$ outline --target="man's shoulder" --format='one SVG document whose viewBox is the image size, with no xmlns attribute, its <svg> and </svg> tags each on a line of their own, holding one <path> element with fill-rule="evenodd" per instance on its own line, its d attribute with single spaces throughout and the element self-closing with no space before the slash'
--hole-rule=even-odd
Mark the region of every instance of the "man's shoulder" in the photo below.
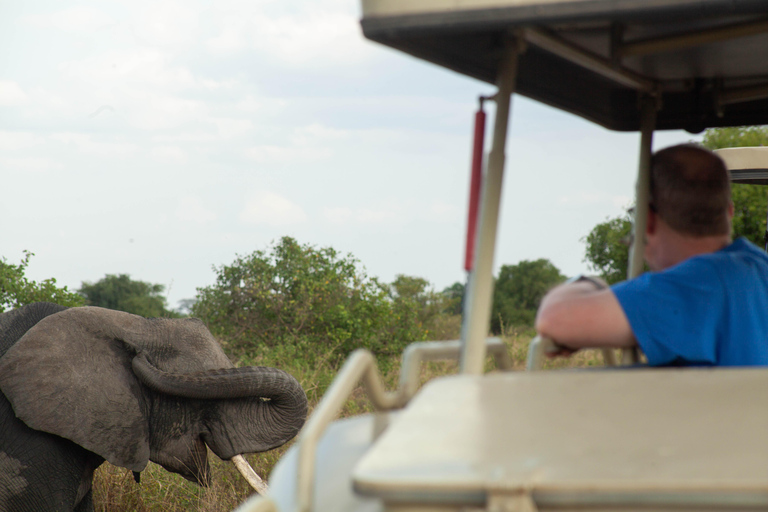
<svg viewBox="0 0 768 512">
<path fill-rule="evenodd" d="M 747 262 L 768 265 L 768 255 L 761 249 L 745 238 L 740 237 L 724 248 L 713 253 L 698 256 L 691 259 L 711 262 L 720 265 L 736 265 Z"/>
</svg>

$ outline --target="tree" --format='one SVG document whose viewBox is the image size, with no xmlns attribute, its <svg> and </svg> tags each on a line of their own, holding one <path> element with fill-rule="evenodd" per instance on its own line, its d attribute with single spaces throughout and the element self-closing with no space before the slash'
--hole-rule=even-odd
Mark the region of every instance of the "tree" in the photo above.
<svg viewBox="0 0 768 512">
<path fill-rule="evenodd" d="M 390 286 L 390 297 L 396 322 L 394 322 L 399 331 L 398 336 L 409 338 L 413 341 L 422 341 L 426 337 L 433 339 L 441 316 L 450 305 L 450 298 L 443 294 L 433 291 L 427 279 L 399 274 Z"/>
<path fill-rule="evenodd" d="M 597 272 L 611 285 L 626 279 L 629 257 L 628 242 L 632 227 L 629 211 L 622 216 L 610 219 L 595 226 L 589 234 L 582 241 L 586 242 L 586 254 L 585 259 L 589 264 L 590 269 Z"/>
<path fill-rule="evenodd" d="M 591 269 L 597 272 L 611 284 L 625 279 L 628 266 L 628 248 L 625 242 L 631 228 L 630 216 L 626 213 L 618 217 L 611 218 L 597 225 L 583 240 L 586 245 L 585 260 Z M 744 237 L 759 246 L 763 247 L 766 227 L 766 213 L 768 209 L 768 188 L 754 185 L 732 184 L 732 198 L 734 205 L 734 215 L 732 229 L 733 237 Z M 768 144 L 768 127 L 764 126 L 715 128 L 704 131 L 702 146 L 712 150 L 733 147 L 764 146 Z"/>
<path fill-rule="evenodd" d="M 25 274 L 30 260 L 34 253 L 24 250 L 24 255 L 20 263 L 16 265 L 7 262 L 6 258 L 0 258 L 0 312 L 36 302 L 50 302 L 66 306 L 80 306 L 84 304 L 84 300 L 75 292 L 69 291 L 67 287 L 57 287 L 55 278 L 50 278 L 37 282 L 28 279 Z"/>
<path fill-rule="evenodd" d="M 529 326 L 533 325 L 537 309 L 543 296 L 553 287 L 566 279 L 557 268 L 547 259 L 540 259 L 533 261 L 524 260 L 515 265 L 502 265 L 494 289 L 491 325 L 491 330 L 495 333 L 501 333 L 504 326 L 523 325 Z"/>
<path fill-rule="evenodd" d="M 131 279 L 128 274 L 107 274 L 105 277 L 94 283 L 83 282 L 79 292 L 85 299 L 89 305 L 127 312 L 148 318 L 155 317 L 179 317 L 179 314 L 169 310 L 166 303 L 166 298 L 162 295 L 165 289 L 164 285 L 145 282 Z"/>
<path fill-rule="evenodd" d="M 703 136 L 702 145 L 711 150 L 734 147 L 745 147 L 764 146 L 768 145 L 768 127 L 764 126 L 743 126 L 739 127 L 714 128 L 706 130 Z"/>
<path fill-rule="evenodd" d="M 407 343 L 427 339 L 426 328 L 418 323 L 418 314 L 400 307 L 406 303 L 418 303 L 423 297 L 424 287 L 418 278 L 401 278 L 391 286 L 384 285 L 375 278 L 368 277 L 352 255 L 343 256 L 330 247 L 321 248 L 299 244 L 294 238 L 284 237 L 268 251 L 258 250 L 249 255 L 239 256 L 229 265 L 215 267 L 216 283 L 198 290 L 197 301 L 192 307 L 192 314 L 204 320 L 213 333 L 226 341 L 229 349 L 242 354 L 252 354 L 262 349 L 290 346 L 299 347 L 303 356 L 312 357 L 312 353 L 322 354 L 328 361 L 337 362 L 355 348 L 366 347 L 378 355 L 398 355 Z"/>
<path fill-rule="evenodd" d="M 447 299 L 444 311 L 444 313 L 451 315 L 461 315 L 463 312 L 465 288 L 464 284 L 460 282 L 456 282 L 445 289 L 441 292 Z"/>
</svg>

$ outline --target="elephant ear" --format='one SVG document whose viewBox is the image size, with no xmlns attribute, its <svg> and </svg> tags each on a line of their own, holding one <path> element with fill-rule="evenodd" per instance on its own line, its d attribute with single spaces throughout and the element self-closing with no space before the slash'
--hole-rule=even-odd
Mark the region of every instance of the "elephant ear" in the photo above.
<svg viewBox="0 0 768 512">
<path fill-rule="evenodd" d="M 131 314 L 104 315 L 101 308 L 84 307 L 70 309 L 42 319 L 14 344 L 0 360 L 0 389 L 12 404 L 16 415 L 30 427 L 66 438 L 99 455 L 111 463 L 135 471 L 142 471 L 146 466 L 150 455 L 148 424 L 142 409 L 141 388 L 131 369 L 132 353 L 127 350 L 118 333 L 134 324 L 138 325 L 145 319 Z M 109 320 L 117 317 L 119 326 Z"/>
</svg>

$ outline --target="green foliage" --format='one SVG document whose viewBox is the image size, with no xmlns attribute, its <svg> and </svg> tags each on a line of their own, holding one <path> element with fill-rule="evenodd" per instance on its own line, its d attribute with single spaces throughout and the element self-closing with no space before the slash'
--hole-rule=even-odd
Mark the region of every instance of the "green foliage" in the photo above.
<svg viewBox="0 0 768 512">
<path fill-rule="evenodd" d="M 587 236 L 581 240 L 586 243 L 586 252 L 585 259 L 591 270 L 595 271 L 610 284 L 614 284 L 626 279 L 629 258 L 628 241 L 632 228 L 632 224 L 629 213 L 627 212 L 622 216 L 610 219 L 595 226 Z"/>
<path fill-rule="evenodd" d="M 532 325 L 540 302 L 546 292 L 566 279 L 557 268 L 548 259 L 540 259 L 533 261 L 524 260 L 516 265 L 502 265 L 494 288 L 491 324 L 491 330 L 495 333 L 501 333 L 505 327 L 523 325 Z"/>
<path fill-rule="evenodd" d="M 24 256 L 18 265 L 8 263 L 4 258 L 0 258 L 0 312 L 36 302 L 50 302 L 66 306 L 80 306 L 84 304 L 84 300 L 77 293 L 69 291 L 66 286 L 58 287 L 54 278 L 50 278 L 39 282 L 29 280 L 25 274 L 30 258 L 35 254 L 24 250 Z"/>
<path fill-rule="evenodd" d="M 756 185 L 734 184 L 732 188 L 732 198 L 734 205 L 733 232 L 735 238 L 742 236 L 761 247 L 765 244 L 764 236 L 766 228 L 766 214 L 768 210 L 768 188 Z M 703 145 L 712 150 L 731 147 L 768 146 L 768 126 L 751 126 L 714 129 L 708 129 L 705 133 L 703 139 Z"/>
<path fill-rule="evenodd" d="M 292 346 L 300 353 L 311 354 L 330 349 L 334 361 L 340 360 L 355 348 L 366 347 L 378 355 L 398 354 L 409 342 L 424 340 L 428 337 L 428 321 L 433 313 L 432 293 L 426 289 L 426 281 L 402 276 L 391 286 L 386 286 L 360 269 L 359 262 L 350 255 L 343 257 L 331 247 L 321 248 L 300 244 L 291 237 L 283 237 L 269 252 L 259 250 L 245 256 L 238 256 L 232 264 L 214 268 L 217 276 L 215 285 L 198 289 L 197 301 L 192 308 L 193 315 L 203 320 L 212 332 L 226 341 L 230 350 L 241 356 L 248 354 L 250 358 L 263 347 L 287 350 Z"/>
<path fill-rule="evenodd" d="M 442 291 L 447 300 L 444 312 L 451 315 L 461 315 L 463 311 L 465 287 L 464 283 L 456 282 Z"/>
<path fill-rule="evenodd" d="M 744 237 L 760 247 L 765 246 L 766 215 L 768 211 L 768 188 L 763 186 L 740 184 L 732 184 L 732 199 L 734 204 L 733 237 Z"/>
<path fill-rule="evenodd" d="M 395 280 L 390 286 L 390 298 L 392 302 L 392 311 L 394 315 L 394 327 L 393 338 L 398 339 L 409 339 L 413 341 L 437 340 L 443 338 L 442 333 L 438 334 L 440 322 L 446 311 L 452 309 L 454 300 L 447 295 L 433 291 L 430 287 L 428 281 L 419 277 L 401 275 L 396 276 Z"/>
<path fill-rule="evenodd" d="M 768 126 L 742 126 L 740 127 L 716 128 L 707 129 L 704 134 L 702 142 L 703 146 L 711 150 L 734 147 L 741 147 L 764 146 L 768 145 Z"/>
<path fill-rule="evenodd" d="M 88 305 L 123 311 L 145 317 L 177 317 L 181 315 L 167 309 L 166 300 L 163 294 L 165 287 L 160 284 L 153 284 L 136 280 L 132 280 L 128 274 L 109 274 L 95 283 L 83 282 L 79 292 L 85 299 Z"/>
</svg>

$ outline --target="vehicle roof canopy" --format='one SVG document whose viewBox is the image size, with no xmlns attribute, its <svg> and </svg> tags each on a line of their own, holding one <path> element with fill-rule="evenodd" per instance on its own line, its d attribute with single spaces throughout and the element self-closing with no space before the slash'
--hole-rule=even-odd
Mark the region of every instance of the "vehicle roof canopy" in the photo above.
<svg viewBox="0 0 768 512">
<path fill-rule="evenodd" d="M 685 129 L 694 133 L 710 127 L 765 124 L 768 120 L 768 59 L 764 58 L 768 42 L 768 3 L 756 0 L 363 0 L 363 32 L 368 38 L 477 79 L 494 84 L 508 39 L 518 36 L 526 41 L 525 50 L 520 56 L 516 92 L 588 119 L 612 130 L 631 131 L 640 129 L 638 95 L 645 92 L 660 98 L 656 129 Z"/>
</svg>

